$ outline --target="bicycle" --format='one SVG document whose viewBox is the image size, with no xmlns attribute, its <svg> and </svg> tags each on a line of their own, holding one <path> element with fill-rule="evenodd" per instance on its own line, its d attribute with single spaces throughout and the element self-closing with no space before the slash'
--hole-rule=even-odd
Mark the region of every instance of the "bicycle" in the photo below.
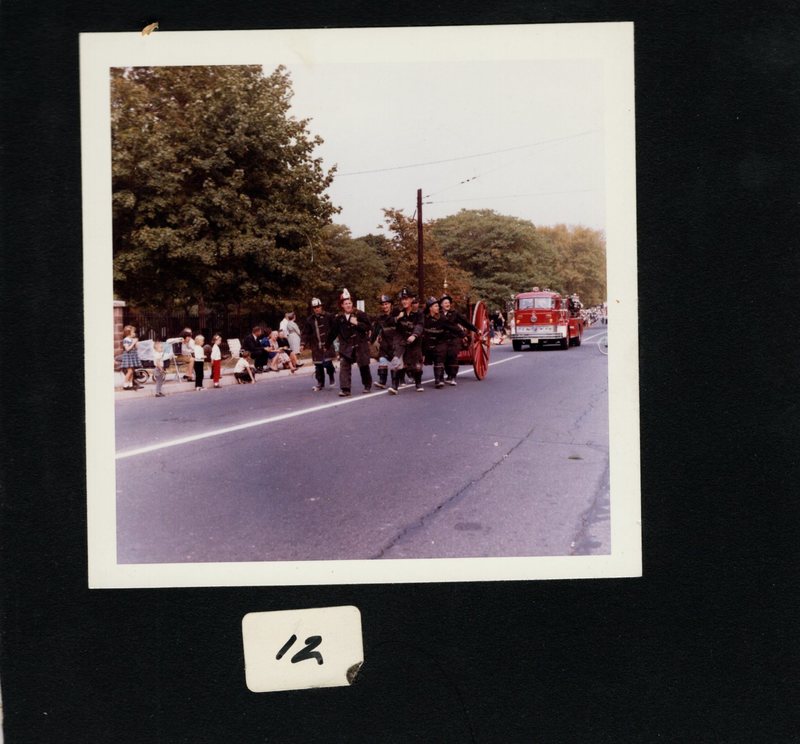
<svg viewBox="0 0 800 744">
<path fill-rule="evenodd" d="M 598 347 L 601 353 L 607 356 L 608 354 L 608 334 L 604 334 L 599 337 L 597 343 Z"/>
</svg>

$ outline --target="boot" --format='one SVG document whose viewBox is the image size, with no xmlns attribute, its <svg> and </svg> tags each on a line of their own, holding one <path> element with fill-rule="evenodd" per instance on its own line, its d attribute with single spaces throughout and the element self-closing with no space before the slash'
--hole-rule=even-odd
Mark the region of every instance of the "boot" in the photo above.
<svg viewBox="0 0 800 744">
<path fill-rule="evenodd" d="M 398 373 L 398 380 L 399 386 L 405 386 L 405 369 L 401 369 Z"/>
<path fill-rule="evenodd" d="M 389 394 L 397 395 L 399 392 L 400 376 L 400 372 L 392 370 L 391 374 L 392 384 L 389 390 Z"/>
<path fill-rule="evenodd" d="M 373 381 L 370 368 L 367 364 L 359 367 L 360 374 L 363 388 L 362 393 L 369 393 L 372 387 Z"/>
<path fill-rule="evenodd" d="M 388 375 L 388 367 L 378 367 L 378 382 L 374 384 L 381 389 L 385 389 L 386 387 Z"/>
<path fill-rule="evenodd" d="M 441 364 L 435 364 L 434 368 L 435 388 L 440 388 L 444 387 L 444 366 Z"/>
<path fill-rule="evenodd" d="M 424 389 L 421 383 L 422 373 L 421 371 L 415 371 L 413 375 L 415 386 L 416 392 L 424 392 Z"/>
</svg>

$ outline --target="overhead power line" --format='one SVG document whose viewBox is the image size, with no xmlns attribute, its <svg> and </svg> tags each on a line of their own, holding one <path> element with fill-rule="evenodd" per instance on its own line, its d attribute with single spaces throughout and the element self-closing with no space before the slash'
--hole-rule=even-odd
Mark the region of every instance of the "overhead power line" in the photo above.
<svg viewBox="0 0 800 744">
<path fill-rule="evenodd" d="M 458 161 L 476 158 L 496 154 L 514 151 L 551 143 L 573 139 L 597 132 L 597 128 L 572 135 L 544 140 L 518 146 L 451 158 L 375 169 L 342 173 L 335 174 L 338 177 L 342 177 L 378 173 L 403 169 L 407 169 Z"/>
<path fill-rule="evenodd" d="M 496 200 L 537 196 L 558 195 L 580 193 L 587 193 L 597 191 L 597 189 L 581 189 L 579 190 L 572 190 L 528 193 L 524 194 L 501 195 L 478 197 L 474 197 L 463 199 L 427 201 L 423 204 L 446 204 L 473 201 Z"/>
</svg>

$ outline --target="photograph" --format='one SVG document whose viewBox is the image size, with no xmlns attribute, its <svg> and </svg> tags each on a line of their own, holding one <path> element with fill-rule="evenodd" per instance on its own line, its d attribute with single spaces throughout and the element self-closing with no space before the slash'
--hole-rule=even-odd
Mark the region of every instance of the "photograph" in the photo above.
<svg viewBox="0 0 800 744">
<path fill-rule="evenodd" d="M 130 33 L 81 35 L 81 120 L 85 288 L 88 577 L 91 588 L 376 583 L 620 577 L 641 575 L 633 26 L 630 22 L 507 26 Z"/>
</svg>

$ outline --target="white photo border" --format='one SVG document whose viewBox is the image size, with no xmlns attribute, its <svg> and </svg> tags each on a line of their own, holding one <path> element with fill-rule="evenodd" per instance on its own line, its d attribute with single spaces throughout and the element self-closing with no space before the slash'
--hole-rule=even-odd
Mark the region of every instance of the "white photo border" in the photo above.
<svg viewBox="0 0 800 744">
<path fill-rule="evenodd" d="M 84 34 L 80 36 L 81 123 L 83 207 L 88 554 L 89 588 L 116 588 L 347 584 L 633 577 L 642 575 L 639 430 L 633 23 L 624 23 L 247 31 Z M 315 62 L 447 62 L 561 60 L 593 60 L 603 64 L 605 89 L 604 127 L 609 336 L 613 352 L 609 355 L 609 430 L 611 549 L 610 555 L 541 557 L 160 564 L 116 564 L 116 547 L 114 383 L 107 357 L 113 343 L 112 218 L 110 96 L 110 68 L 128 66 L 290 64 L 311 59 Z"/>
</svg>

